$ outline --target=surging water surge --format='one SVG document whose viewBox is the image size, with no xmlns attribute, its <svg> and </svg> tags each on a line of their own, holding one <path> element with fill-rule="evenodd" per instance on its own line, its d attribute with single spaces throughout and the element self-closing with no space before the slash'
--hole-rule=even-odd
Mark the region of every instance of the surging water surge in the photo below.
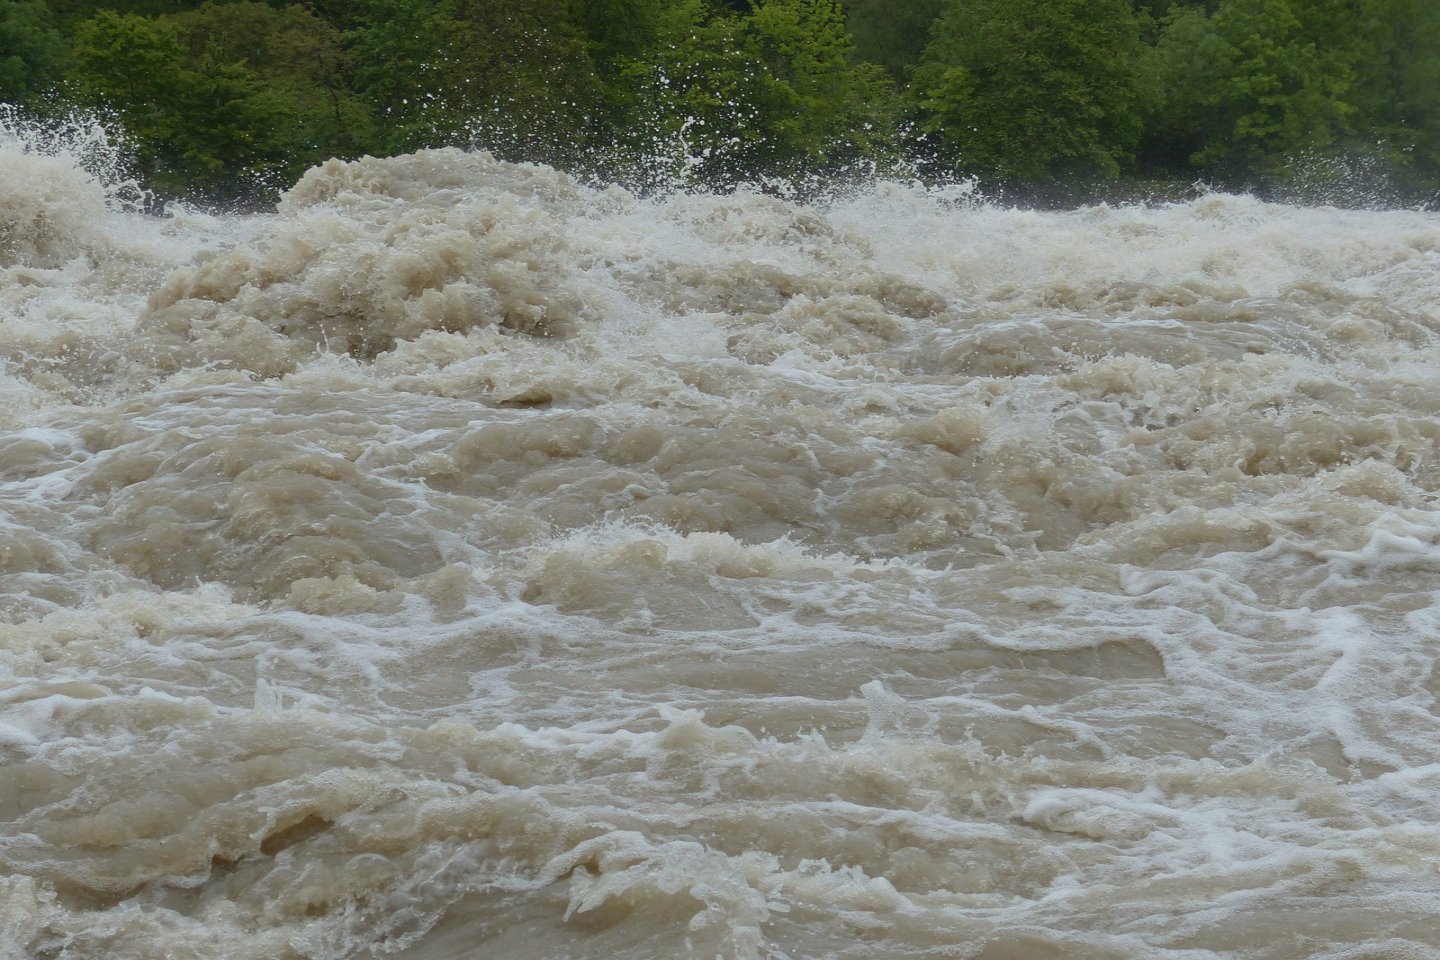
<svg viewBox="0 0 1440 960">
<path fill-rule="evenodd" d="M 889 183 L 814 207 L 756 195 L 643 198 L 455 150 L 327 165 L 309 172 L 269 216 L 129 213 L 64 154 L 27 151 L 12 138 L 0 144 L 0 945 L 13 958 L 1017 958 L 1388 958 L 1440 956 L 1440 504 L 1440 219 L 1433 214 L 1292 208 L 1221 195 L 1178 205 L 1027 213 Z"/>
</svg>

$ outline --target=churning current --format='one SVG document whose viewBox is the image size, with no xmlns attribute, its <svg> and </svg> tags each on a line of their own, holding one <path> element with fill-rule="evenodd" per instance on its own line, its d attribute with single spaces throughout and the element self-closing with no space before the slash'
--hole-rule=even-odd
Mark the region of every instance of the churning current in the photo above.
<svg viewBox="0 0 1440 960">
<path fill-rule="evenodd" d="M 756 194 L 641 197 L 481 154 L 444 150 L 316 167 L 267 215 L 144 215 L 63 152 L 27 149 L 13 136 L 0 147 L 0 950 L 6 960 L 559 958 L 702 959 L 1440 958 L 1440 216 L 1277 206 L 1242 195 L 1045 214 L 894 183 L 809 205 Z"/>
</svg>

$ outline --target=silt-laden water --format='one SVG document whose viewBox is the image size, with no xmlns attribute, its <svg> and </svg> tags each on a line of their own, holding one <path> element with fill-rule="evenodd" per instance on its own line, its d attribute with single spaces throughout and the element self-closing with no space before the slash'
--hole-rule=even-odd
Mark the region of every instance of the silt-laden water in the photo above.
<svg viewBox="0 0 1440 960">
<path fill-rule="evenodd" d="M 810 206 L 752 193 L 645 198 L 457 150 L 326 165 L 307 174 L 271 215 L 130 212 L 68 157 L 0 143 L 0 957 L 78 960 L 361 958 L 1015 958 L 1440 958 L 1440 216 L 1301 208 L 1219 194 L 1180 204 L 1037 213 L 892 183 Z"/>
</svg>

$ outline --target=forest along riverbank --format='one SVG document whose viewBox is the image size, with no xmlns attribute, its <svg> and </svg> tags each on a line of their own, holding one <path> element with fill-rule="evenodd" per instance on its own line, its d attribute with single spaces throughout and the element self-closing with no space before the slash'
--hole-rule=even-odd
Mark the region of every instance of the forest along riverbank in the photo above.
<svg viewBox="0 0 1440 960">
<path fill-rule="evenodd" d="M 926 957 L 1438 956 L 1437 716 L 1440 222 L 1433 214 L 1286 207 L 1226 194 L 1173 205 L 1028 212 L 889 182 L 812 206 L 755 194 L 637 197 L 455 149 L 314 168 L 267 215 L 133 214 L 68 158 L 4 145 L 0 206 L 0 877 L 0 951 L 14 957 Z"/>
</svg>

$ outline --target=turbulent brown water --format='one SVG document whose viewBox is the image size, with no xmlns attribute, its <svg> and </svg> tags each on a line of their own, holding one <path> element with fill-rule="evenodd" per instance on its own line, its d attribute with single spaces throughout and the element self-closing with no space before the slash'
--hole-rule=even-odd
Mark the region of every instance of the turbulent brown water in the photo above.
<svg viewBox="0 0 1440 960">
<path fill-rule="evenodd" d="M 141 215 L 63 152 L 26 149 L 13 135 L 0 146 L 0 949 L 7 958 L 1017 958 L 1419 958 L 1440 956 L 1440 216 L 1298 208 L 1220 194 L 1176 205 L 1030 213 L 893 183 L 813 206 L 749 195 L 645 198 L 454 150 L 313 169 L 269 216 Z"/>
</svg>

